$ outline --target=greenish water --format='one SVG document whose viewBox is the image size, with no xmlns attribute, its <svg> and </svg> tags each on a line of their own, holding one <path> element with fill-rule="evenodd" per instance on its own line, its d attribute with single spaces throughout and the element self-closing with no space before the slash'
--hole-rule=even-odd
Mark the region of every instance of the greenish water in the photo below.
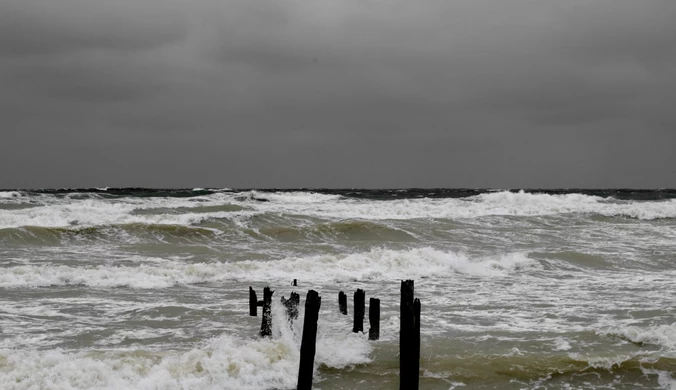
<svg viewBox="0 0 676 390">
<path fill-rule="evenodd" d="M 90 189 L 85 190 L 0 191 L 0 389 L 295 389 L 303 317 L 290 325 L 278 298 L 299 291 L 303 305 L 306 291 L 313 288 L 322 295 L 314 382 L 317 389 L 398 389 L 399 286 L 402 279 L 415 279 L 416 295 L 422 302 L 420 389 L 676 389 L 676 313 L 673 308 L 676 250 L 676 192 L 641 190 L 493 191 L 467 190 L 314 190 L 282 191 Z M 338 313 L 337 294 L 343 290 L 350 298 L 357 287 L 381 301 L 381 341 L 368 341 L 367 335 L 351 333 L 352 318 Z M 274 289 L 273 338 L 259 339 L 260 317 L 248 317 L 248 286 L 261 293 L 265 285 Z"/>
</svg>

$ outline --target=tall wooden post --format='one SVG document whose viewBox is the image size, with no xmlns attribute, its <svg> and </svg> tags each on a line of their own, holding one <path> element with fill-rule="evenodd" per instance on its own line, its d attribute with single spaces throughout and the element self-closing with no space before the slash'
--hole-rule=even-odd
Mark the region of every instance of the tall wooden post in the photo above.
<svg viewBox="0 0 676 390">
<path fill-rule="evenodd" d="M 347 309 L 347 298 L 346 294 L 342 291 L 340 291 L 339 294 L 339 309 L 341 313 L 341 314 L 346 315 L 348 314 Z"/>
<path fill-rule="evenodd" d="M 415 325 L 414 314 L 414 284 L 413 280 L 401 281 L 400 322 L 400 390 L 413 390 L 418 389 L 418 381 L 417 374 L 414 375 L 412 370 L 414 354 L 414 329 Z"/>
<path fill-rule="evenodd" d="M 354 316 L 353 333 L 363 332 L 363 322 L 365 310 L 365 293 L 362 289 L 358 289 L 354 294 Z"/>
<path fill-rule="evenodd" d="M 370 298 L 369 305 L 369 321 L 370 325 L 369 332 L 369 340 L 379 340 L 380 324 L 380 300 L 375 298 Z"/>
<path fill-rule="evenodd" d="M 256 293 L 250 285 L 249 290 L 249 302 L 250 316 L 257 316 L 257 298 Z"/>
<path fill-rule="evenodd" d="M 321 298 L 315 290 L 309 290 L 307 296 L 305 306 L 305 315 L 304 320 L 300 354 L 300 359 L 297 390 L 311 390 L 312 386 L 312 379 L 316 346 L 317 324 L 319 311 L 321 304 Z"/>
<path fill-rule="evenodd" d="M 420 321 L 421 305 L 420 300 L 416 298 L 413 305 L 414 311 L 414 317 L 413 350 L 411 373 L 413 375 L 415 375 L 415 379 L 414 386 L 410 389 L 418 390 L 419 386 L 420 360 L 420 345 L 421 339 L 420 328 L 421 330 Z"/>
<path fill-rule="evenodd" d="M 272 296 L 274 292 L 268 287 L 264 287 L 263 310 L 261 326 L 260 335 L 264 337 L 268 337 L 272 335 L 271 305 L 272 301 Z"/>
</svg>

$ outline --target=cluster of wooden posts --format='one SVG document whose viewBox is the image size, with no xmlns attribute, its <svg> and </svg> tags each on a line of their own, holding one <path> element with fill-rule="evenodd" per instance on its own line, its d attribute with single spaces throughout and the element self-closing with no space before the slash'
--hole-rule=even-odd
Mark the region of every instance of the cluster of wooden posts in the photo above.
<svg viewBox="0 0 676 390">
<path fill-rule="evenodd" d="M 414 299 L 414 280 L 401 281 L 400 332 L 400 390 L 417 390 L 419 386 L 420 336 L 420 319 L 421 307 L 419 299 Z M 309 290 L 307 294 L 300 352 L 300 361 L 297 390 L 310 390 L 312 386 L 312 378 L 316 345 L 317 325 L 321 303 L 321 298 L 315 290 Z M 258 301 L 256 293 L 253 288 L 249 287 L 249 303 L 251 316 L 257 316 L 257 307 L 263 307 L 260 333 L 261 337 L 270 337 L 272 333 L 271 304 L 273 292 L 269 287 L 264 287 L 263 301 Z M 370 298 L 369 313 L 369 340 L 378 340 L 380 336 L 380 299 Z M 354 294 L 354 313 L 353 332 L 363 332 L 363 323 L 365 311 L 365 292 L 360 288 Z M 288 316 L 291 321 L 298 318 L 299 294 L 292 292 L 288 299 L 282 297 L 281 302 L 285 306 Z M 347 295 L 341 290 L 338 296 L 339 310 L 343 315 L 347 315 Z M 297 282 L 295 278 L 292 285 L 297 287 Z"/>
</svg>

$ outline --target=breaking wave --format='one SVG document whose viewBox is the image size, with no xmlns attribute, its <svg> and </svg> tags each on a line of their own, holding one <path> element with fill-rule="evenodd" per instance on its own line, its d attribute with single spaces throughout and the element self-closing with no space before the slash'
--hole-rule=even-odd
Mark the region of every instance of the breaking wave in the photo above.
<svg viewBox="0 0 676 390">
<path fill-rule="evenodd" d="M 243 235 L 256 239 L 272 239 L 280 241 L 295 241 L 300 240 L 323 241 L 336 238 L 355 241 L 374 240 L 386 240 L 402 242 L 415 241 L 415 237 L 406 231 L 388 224 L 366 221 L 338 221 L 319 223 L 309 223 L 297 226 L 284 226 L 272 223 L 268 227 L 260 217 L 257 221 L 259 226 L 244 226 L 235 222 L 229 223 L 223 221 L 207 226 L 202 224 L 194 225 L 173 224 L 135 223 L 115 225 L 56 227 L 31 226 L 0 229 L 0 242 L 39 243 L 57 243 L 64 240 L 107 240 L 113 238 L 121 238 L 127 242 L 186 242 L 199 243 L 204 241 L 228 240 L 234 235 Z"/>
<path fill-rule="evenodd" d="M 626 326 L 617 326 L 605 328 L 597 331 L 597 334 L 612 337 L 617 337 L 639 345 L 654 345 L 670 351 L 676 351 L 676 324 L 664 325 L 646 327 Z"/>
<path fill-rule="evenodd" d="M 225 334 L 204 342 L 192 349 L 160 352 L 135 349 L 118 351 L 93 351 L 71 352 L 57 349 L 44 351 L 14 350 L 0 350 L 0 388 L 7 389 L 48 388 L 109 389 L 228 389 L 257 390 L 295 387 L 298 373 L 300 341 L 302 333 L 302 317 L 289 328 L 282 306 L 276 301 L 273 305 L 273 337 L 260 339 L 241 339 Z M 315 372 L 321 367 L 340 368 L 370 362 L 371 346 L 363 335 L 336 331 L 328 321 L 320 320 L 318 326 L 317 352 L 315 360 Z"/>
<path fill-rule="evenodd" d="M 22 196 L 22 195 L 20 192 L 16 191 L 0 191 L 0 199 L 5 199 L 18 198 Z"/>
<path fill-rule="evenodd" d="M 482 276 L 500 276 L 526 268 L 539 267 L 539 263 L 520 253 L 508 254 L 497 258 L 471 259 L 464 255 L 427 248 L 399 251 L 384 249 L 375 249 L 367 252 L 344 255 L 319 255 L 270 261 L 256 261 L 252 260 L 228 262 L 198 263 L 188 263 L 169 260 L 160 265 L 119 266 L 105 265 L 94 266 L 22 265 L 5 267 L 0 274 L 0 287 L 9 288 L 78 285 L 98 287 L 167 288 L 171 286 L 221 282 L 234 279 L 251 280 L 287 281 L 295 278 L 317 281 L 370 281 L 449 276 L 455 273 Z"/>
<path fill-rule="evenodd" d="M 373 220 L 440 219 L 462 220 L 490 216 L 542 216 L 573 213 L 632 218 L 648 220 L 667 218 L 676 218 L 676 200 L 642 201 L 624 201 L 580 194 L 568 194 L 556 195 L 506 191 L 486 193 L 464 198 L 432 198 L 389 200 L 368 200 L 305 192 L 261 193 L 252 191 L 244 193 L 220 192 L 186 198 L 134 198 L 114 199 L 92 198 L 80 199 L 76 197 L 58 198 L 41 195 L 19 203 L 10 208 L 0 208 L 0 229 L 28 226 L 53 227 L 84 227 L 135 224 L 152 224 L 193 225 L 216 219 L 246 219 L 256 215 L 267 213 L 288 216 L 303 216 L 311 218 Z M 2 199 L 15 199 L 15 193 L 8 193 Z"/>
</svg>

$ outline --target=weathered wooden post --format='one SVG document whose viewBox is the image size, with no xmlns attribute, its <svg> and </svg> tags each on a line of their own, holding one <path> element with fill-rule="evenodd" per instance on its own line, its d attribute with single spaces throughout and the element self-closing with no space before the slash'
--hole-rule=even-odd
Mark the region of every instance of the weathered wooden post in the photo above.
<svg viewBox="0 0 676 390">
<path fill-rule="evenodd" d="M 312 386 L 312 379 L 316 346 L 317 324 L 319 311 L 321 304 L 321 298 L 315 290 L 309 290 L 307 296 L 305 306 L 305 313 L 300 353 L 300 359 L 298 379 L 297 390 L 311 390 Z"/>
<path fill-rule="evenodd" d="M 249 290 L 249 302 L 250 316 L 257 316 L 257 302 L 258 304 L 256 293 L 250 285 Z"/>
<path fill-rule="evenodd" d="M 369 340 L 379 340 L 380 322 L 380 300 L 375 298 L 370 298 L 369 307 L 369 321 L 370 325 L 369 332 Z"/>
<path fill-rule="evenodd" d="M 421 305 L 420 300 L 416 298 L 413 305 L 414 313 L 414 329 L 412 366 L 411 371 L 412 375 L 415 375 L 415 380 L 413 390 L 418 390 L 419 386 L 420 360 L 420 346 L 421 339 L 420 328 L 420 321 Z"/>
<path fill-rule="evenodd" d="M 400 321 L 400 390 L 418 390 L 418 373 L 413 371 L 414 369 L 415 338 L 414 334 L 415 330 L 414 305 L 414 284 L 413 280 L 407 280 L 401 282 Z"/>
<path fill-rule="evenodd" d="M 264 290 L 262 318 L 260 334 L 263 337 L 267 337 L 272 335 L 271 305 L 272 301 L 272 296 L 274 292 L 269 287 L 265 287 Z"/>
<path fill-rule="evenodd" d="M 363 322 L 365 310 L 365 293 L 362 289 L 358 289 L 354 294 L 354 316 L 353 333 L 363 332 Z"/>
<path fill-rule="evenodd" d="M 283 297 L 281 299 L 282 304 L 285 306 L 289 320 L 292 321 L 298 317 L 298 308 L 300 300 L 300 295 L 292 291 L 288 300 Z"/>
<path fill-rule="evenodd" d="M 342 291 L 340 291 L 339 294 L 339 309 L 341 313 L 341 314 L 346 315 L 348 314 L 347 309 L 347 298 L 346 294 Z"/>
</svg>

